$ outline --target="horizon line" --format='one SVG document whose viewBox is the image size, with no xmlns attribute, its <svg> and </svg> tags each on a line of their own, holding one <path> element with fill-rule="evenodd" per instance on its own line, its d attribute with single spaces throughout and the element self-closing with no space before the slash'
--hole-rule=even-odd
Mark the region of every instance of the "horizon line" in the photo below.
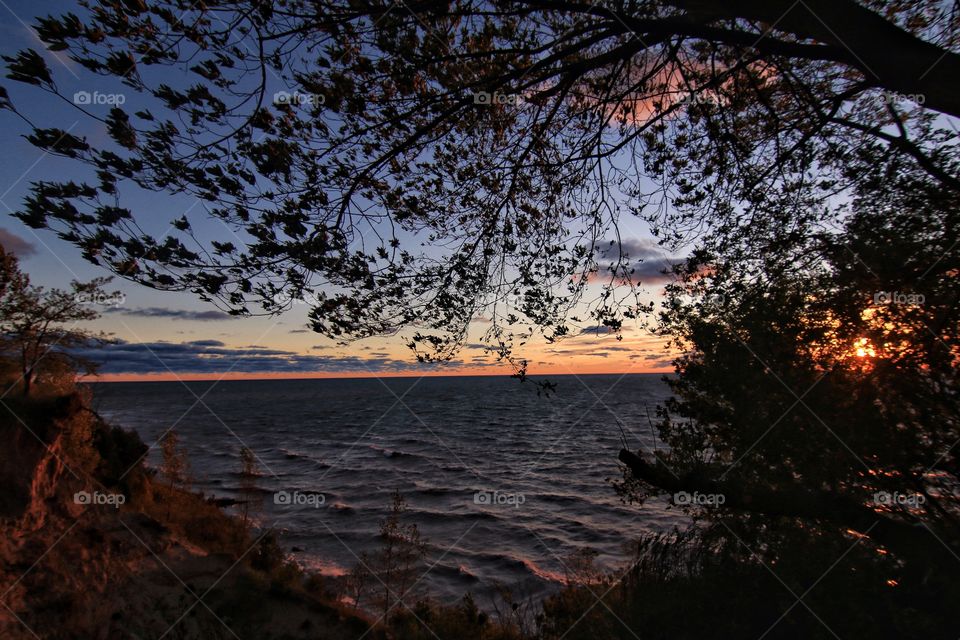
<svg viewBox="0 0 960 640">
<path fill-rule="evenodd" d="M 126 383 L 208 381 L 241 381 L 347 379 L 406 378 L 439 377 L 464 378 L 487 377 L 512 377 L 516 374 L 511 372 L 493 373 L 486 372 L 464 373 L 452 373 L 431 371 L 422 373 L 395 372 L 307 373 L 270 373 L 262 372 L 218 374 L 214 373 L 186 373 L 180 374 L 175 372 L 142 374 L 130 374 L 120 373 L 83 376 L 82 381 L 90 384 L 109 383 Z M 579 372 L 574 371 L 562 372 L 527 373 L 525 377 L 530 378 L 609 375 L 659 375 L 673 373 L 673 368 L 654 370 L 599 371 Z"/>
</svg>

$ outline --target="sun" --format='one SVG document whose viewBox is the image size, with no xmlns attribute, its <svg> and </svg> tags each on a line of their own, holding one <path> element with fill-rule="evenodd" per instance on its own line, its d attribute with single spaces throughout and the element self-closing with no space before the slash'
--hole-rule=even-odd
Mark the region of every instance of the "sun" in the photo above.
<svg viewBox="0 0 960 640">
<path fill-rule="evenodd" d="M 854 344 L 856 356 L 860 358 L 871 358 L 876 357 L 876 352 L 868 338 L 859 338 Z"/>
</svg>

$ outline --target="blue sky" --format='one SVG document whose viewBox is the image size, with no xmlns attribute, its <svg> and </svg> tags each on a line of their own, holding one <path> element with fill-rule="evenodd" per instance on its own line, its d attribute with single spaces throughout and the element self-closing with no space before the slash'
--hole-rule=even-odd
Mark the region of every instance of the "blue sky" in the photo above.
<svg viewBox="0 0 960 640">
<path fill-rule="evenodd" d="M 119 341 L 107 350 L 103 372 L 134 377 L 150 375 L 278 375 L 409 374 L 438 371 L 437 367 L 418 366 L 403 345 L 403 336 L 371 339 L 343 347 L 305 329 L 307 306 L 298 305 L 280 317 L 229 317 L 187 293 L 161 292 L 115 278 L 110 288 L 122 292 L 122 305 L 107 307 L 95 326 L 114 335 Z M 33 231 L 9 215 L 19 207 L 33 180 L 84 178 L 76 163 L 44 153 L 23 139 L 30 127 L 8 111 L 0 112 L 0 139 L 8 153 L 0 154 L 0 241 L 17 246 L 23 267 L 37 284 L 63 287 L 72 279 L 86 280 L 111 274 L 83 260 L 77 249 L 47 230 Z M 663 369 L 666 357 L 658 342 L 638 332 L 621 342 L 597 333 L 576 336 L 558 347 L 535 343 L 528 347 L 532 368 L 557 373 Z M 77 92 L 123 93 L 126 108 L 136 107 L 137 94 L 115 81 L 90 74 L 63 56 L 46 52 L 29 28 L 38 4 L 21 0 L 0 1 L 2 52 L 8 56 L 28 46 L 44 53 L 61 93 L 69 96 Z M 54 123 L 73 134 L 96 142 L 106 135 L 97 121 L 81 117 L 70 104 L 37 88 L 3 80 L 13 102 L 35 122 Z M 170 222 L 185 213 L 200 214 L 204 205 L 191 198 L 166 194 L 131 193 L 126 186 L 124 206 L 133 209 L 145 230 L 163 236 L 170 228 Z M 501 371 L 480 348 L 467 349 L 446 372 Z M 219 221 L 209 220 L 196 229 L 217 239 L 230 233 Z M 57 1 L 43 4 L 45 14 L 79 9 L 72 3 Z M 626 230 L 642 242 L 649 238 L 640 224 Z M 644 264 L 654 273 L 663 266 L 659 261 Z M 107 112 L 109 105 L 90 105 L 89 110 Z M 470 339 L 476 339 L 485 327 L 477 326 Z"/>
</svg>

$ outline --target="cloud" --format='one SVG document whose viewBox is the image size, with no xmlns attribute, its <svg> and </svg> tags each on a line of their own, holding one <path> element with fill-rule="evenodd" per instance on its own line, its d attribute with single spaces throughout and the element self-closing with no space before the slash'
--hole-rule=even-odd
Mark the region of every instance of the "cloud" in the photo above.
<svg viewBox="0 0 960 640">
<path fill-rule="evenodd" d="M 72 351 L 75 355 L 101 363 L 100 372 L 106 374 L 194 373 L 214 374 L 230 372 L 243 373 L 357 373 L 374 372 L 383 373 L 412 372 L 463 367 L 466 363 L 456 362 L 443 365 L 432 363 L 419 363 L 414 360 L 398 360 L 383 356 L 369 357 L 308 354 L 256 346 L 233 348 L 217 340 L 197 340 L 177 343 L 163 341 L 143 343 L 121 341 L 98 348 L 77 349 Z M 470 366 L 486 366 L 479 363 L 470 363 Z"/>
<path fill-rule="evenodd" d="M 683 262 L 681 258 L 671 256 L 653 241 L 638 238 L 624 240 L 620 242 L 612 241 L 596 244 L 599 265 L 601 270 L 597 277 L 602 277 L 608 268 L 613 266 L 622 260 L 627 267 L 632 270 L 633 279 L 640 283 L 647 284 L 661 284 L 670 282 L 674 279 L 671 271 L 674 265 Z"/>
<path fill-rule="evenodd" d="M 578 336 L 591 335 L 607 335 L 617 333 L 613 328 L 606 326 L 596 326 L 594 327 L 588 327 L 583 329 L 577 334 Z"/>
<path fill-rule="evenodd" d="M 655 368 L 673 368 L 673 361 L 671 358 L 653 354 L 633 354 L 627 357 L 631 360 L 642 360 L 648 366 Z"/>
<path fill-rule="evenodd" d="M 651 367 L 656 368 L 673 368 L 673 361 L 669 359 L 664 359 L 651 361 L 648 359 L 647 361 Z"/>
<path fill-rule="evenodd" d="M 11 232 L 0 227 L 0 243 L 7 252 L 14 253 L 19 258 L 25 258 L 36 254 L 38 249 L 30 242 Z"/>
<path fill-rule="evenodd" d="M 115 313 L 128 316 L 152 318 L 166 318 L 174 320 L 217 321 L 235 319 L 240 316 L 234 316 L 218 310 L 209 310 L 199 311 L 161 308 L 157 307 L 138 308 L 110 307 L 105 313 Z"/>
</svg>

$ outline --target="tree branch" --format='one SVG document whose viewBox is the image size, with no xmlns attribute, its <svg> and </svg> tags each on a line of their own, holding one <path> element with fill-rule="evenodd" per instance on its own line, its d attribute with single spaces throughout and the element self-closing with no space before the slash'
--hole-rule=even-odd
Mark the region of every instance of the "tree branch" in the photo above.
<svg viewBox="0 0 960 640">
<path fill-rule="evenodd" d="M 618 457 L 630 470 L 635 479 L 668 493 L 685 492 L 724 495 L 723 507 L 773 517 L 799 518 L 826 521 L 843 528 L 865 533 L 869 531 L 872 537 L 908 558 L 916 558 L 918 554 L 946 559 L 946 551 L 955 552 L 936 544 L 931 544 L 931 535 L 923 527 L 892 519 L 856 501 L 831 492 L 806 490 L 799 487 L 781 488 L 771 491 L 745 486 L 732 480 L 717 481 L 703 473 L 693 472 L 676 475 L 661 464 L 652 465 L 633 452 L 622 448 Z"/>
</svg>

